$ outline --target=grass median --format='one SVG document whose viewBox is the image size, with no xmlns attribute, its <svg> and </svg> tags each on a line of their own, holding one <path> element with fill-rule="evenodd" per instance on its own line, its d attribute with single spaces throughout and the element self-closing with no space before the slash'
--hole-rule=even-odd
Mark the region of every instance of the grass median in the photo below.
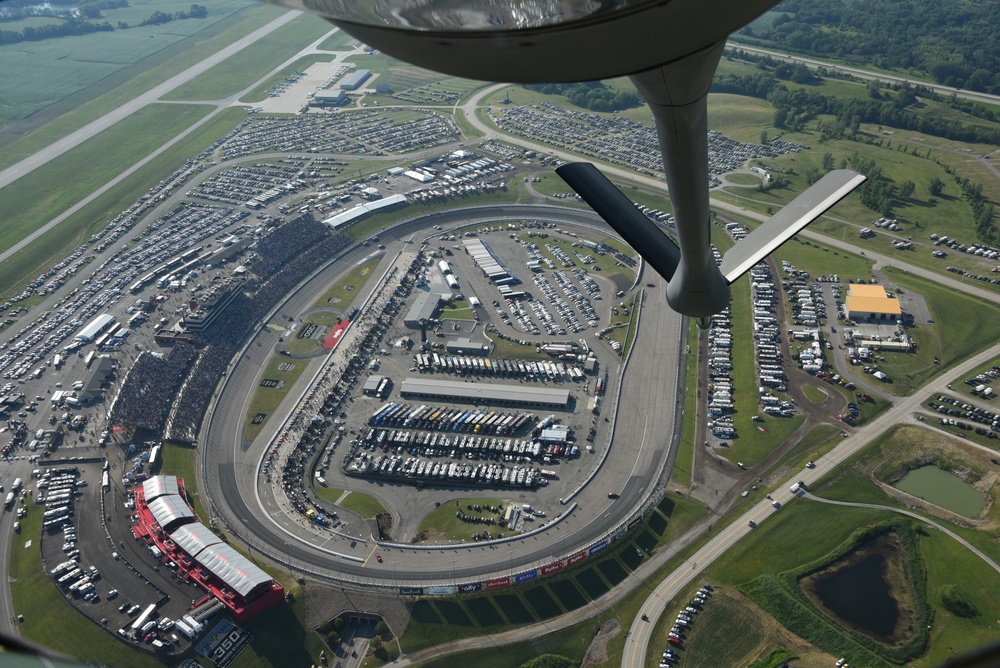
<svg viewBox="0 0 1000 668">
<path fill-rule="evenodd" d="M 5 297 L 20 291 L 27 282 L 37 276 L 39 269 L 63 258 L 119 213 L 130 206 L 151 187 L 171 174 L 192 155 L 197 154 L 234 127 L 245 114 L 237 108 L 223 112 L 199 128 L 89 204 L 0 264 L 0 291 Z M 73 174 L 85 169 L 86 161 L 93 157 L 89 151 L 98 149 L 107 141 L 129 144 L 128 136 L 115 133 L 84 153 L 77 153 L 83 146 L 71 151 L 58 160 L 25 176 L 10 187 L 0 191 L 0 203 L 5 197 L 26 198 L 27 194 L 7 195 L 8 191 L 24 181 L 29 184 L 41 176 L 47 179 L 68 178 L 74 183 Z M 91 182 L 91 190 L 73 188 L 74 198 L 57 197 L 46 209 L 32 204 L 33 223 L 23 226 L 17 234 L 9 233 L 3 246 L 8 248 L 88 194 L 101 184 Z M 145 156 L 133 149 L 116 149 L 116 153 L 125 163 L 137 161 Z M 177 105 L 157 105 L 152 117 L 148 112 L 141 118 L 158 118 L 161 113 L 176 113 Z M 120 165 L 103 171 L 105 179 L 112 179 L 120 169 Z M 169 133 L 157 134 L 158 146 L 171 138 Z M 53 189 L 54 184 L 46 184 L 46 191 Z M 71 162 L 62 163 L 63 157 Z"/>
</svg>

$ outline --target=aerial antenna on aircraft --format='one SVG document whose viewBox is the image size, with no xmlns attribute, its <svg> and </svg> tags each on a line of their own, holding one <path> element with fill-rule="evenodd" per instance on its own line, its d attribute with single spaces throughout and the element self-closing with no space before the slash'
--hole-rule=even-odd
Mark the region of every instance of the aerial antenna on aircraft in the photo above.
<svg viewBox="0 0 1000 668">
<path fill-rule="evenodd" d="M 629 76 L 653 112 L 677 231 L 677 245 L 659 230 L 636 206 L 590 163 L 568 163 L 555 171 L 667 281 L 666 297 L 670 306 L 679 313 L 697 318 L 700 326 L 729 305 L 730 284 L 866 180 L 865 175 L 845 169 L 830 172 L 726 253 L 719 266 L 711 252 L 707 131 L 707 95 L 728 36 L 776 5 L 778 0 L 371 0 L 273 0 L 285 6 L 319 14 L 358 39 L 398 59 L 454 76 L 517 83 L 570 82 Z"/>
</svg>

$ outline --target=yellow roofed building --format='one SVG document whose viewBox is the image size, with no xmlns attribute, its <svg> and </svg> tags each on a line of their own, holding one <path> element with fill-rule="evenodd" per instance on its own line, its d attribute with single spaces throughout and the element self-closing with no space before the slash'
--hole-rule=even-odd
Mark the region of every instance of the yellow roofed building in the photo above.
<svg viewBox="0 0 1000 668">
<path fill-rule="evenodd" d="M 885 288 L 880 285 L 856 284 L 851 283 L 849 287 L 846 299 L 845 317 L 858 322 L 889 322 L 893 323 L 902 318 L 902 311 L 898 300 L 886 292 Z"/>
</svg>

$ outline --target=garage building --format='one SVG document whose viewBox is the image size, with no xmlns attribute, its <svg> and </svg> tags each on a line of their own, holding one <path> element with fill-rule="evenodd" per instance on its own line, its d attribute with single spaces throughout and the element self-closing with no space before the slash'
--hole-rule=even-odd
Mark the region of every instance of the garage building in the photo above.
<svg viewBox="0 0 1000 668">
<path fill-rule="evenodd" d="M 899 302 L 894 296 L 890 296 L 882 285 L 850 284 L 845 306 L 845 317 L 860 322 L 889 322 L 894 323 L 902 317 L 902 312 Z"/>
<path fill-rule="evenodd" d="M 472 383 L 447 381 L 424 378 L 408 378 L 403 381 L 399 395 L 404 398 L 421 398 L 481 404 L 533 406 L 552 408 L 567 408 L 570 397 L 569 391 L 543 388 L 483 383 Z"/>
<path fill-rule="evenodd" d="M 404 323 L 407 327 L 416 328 L 420 328 L 422 321 L 428 321 L 432 319 L 437 311 L 442 300 L 451 298 L 451 296 L 438 293 L 433 293 L 429 292 L 420 294 L 415 300 L 404 318 Z"/>
</svg>

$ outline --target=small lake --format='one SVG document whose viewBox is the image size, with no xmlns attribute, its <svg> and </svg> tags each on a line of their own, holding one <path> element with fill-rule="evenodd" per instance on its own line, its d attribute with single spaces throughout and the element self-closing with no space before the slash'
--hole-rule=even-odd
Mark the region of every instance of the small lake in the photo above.
<svg viewBox="0 0 1000 668">
<path fill-rule="evenodd" d="M 971 518 L 976 518 L 986 505 L 986 501 L 982 493 L 956 476 L 933 465 L 928 465 L 910 471 L 894 486 L 905 492 L 963 516 Z"/>
<path fill-rule="evenodd" d="M 856 628 L 870 635 L 880 638 L 891 637 L 899 618 L 899 609 L 896 601 L 890 594 L 888 585 L 883 576 L 887 558 L 877 551 L 855 564 L 839 570 L 820 580 L 815 589 L 816 595 L 827 609 Z"/>
</svg>

